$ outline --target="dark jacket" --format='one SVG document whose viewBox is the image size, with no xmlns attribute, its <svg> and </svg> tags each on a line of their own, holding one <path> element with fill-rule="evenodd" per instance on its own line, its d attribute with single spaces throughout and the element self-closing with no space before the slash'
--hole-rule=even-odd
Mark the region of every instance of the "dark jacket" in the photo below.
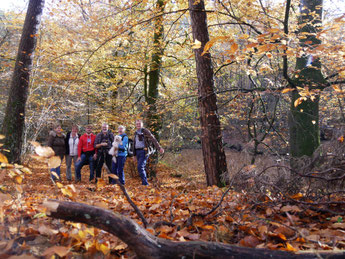
<svg viewBox="0 0 345 259">
<path fill-rule="evenodd" d="M 157 140 L 154 136 L 148 129 L 144 128 L 142 128 L 142 132 L 144 136 L 144 142 L 145 146 L 144 151 L 145 149 L 145 154 L 150 154 L 154 152 L 155 151 L 149 150 L 149 147 L 153 145 L 158 151 L 161 147 Z M 136 144 L 136 135 L 138 134 L 136 130 L 134 136 L 133 140 L 134 152 L 133 151 L 134 157 L 136 154 L 136 152 L 135 148 Z"/>
<path fill-rule="evenodd" d="M 69 155 L 70 151 L 69 148 L 70 150 L 69 145 L 69 141 L 71 133 L 71 131 L 69 131 L 66 136 L 65 141 L 65 143 L 66 153 L 64 154 Z M 79 133 L 77 134 L 79 139 L 80 139 L 81 135 Z"/>
<path fill-rule="evenodd" d="M 54 151 L 56 156 L 58 156 L 62 159 L 65 154 L 65 137 L 63 134 L 60 136 L 57 135 L 55 131 L 50 131 L 48 139 L 48 146 L 50 146 Z"/>
<path fill-rule="evenodd" d="M 114 136 L 113 134 L 109 129 L 106 135 L 104 135 L 103 132 L 101 132 L 96 135 L 96 138 L 94 144 L 95 149 L 96 147 L 96 145 L 101 143 L 103 142 L 107 142 L 107 146 L 106 147 L 102 147 L 97 150 L 102 151 L 109 151 L 112 146 L 113 140 L 114 142 Z"/>
</svg>

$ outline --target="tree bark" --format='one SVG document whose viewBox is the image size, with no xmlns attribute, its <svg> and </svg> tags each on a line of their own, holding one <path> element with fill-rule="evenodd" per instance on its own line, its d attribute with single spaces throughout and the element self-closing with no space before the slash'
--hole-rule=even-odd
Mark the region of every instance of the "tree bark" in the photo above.
<svg viewBox="0 0 345 259">
<path fill-rule="evenodd" d="M 25 108 L 29 90 L 30 73 L 32 69 L 33 56 L 36 45 L 38 29 L 40 24 L 40 18 L 43 10 L 44 0 L 30 0 L 29 3 L 21 37 L 18 51 L 14 70 L 9 91 L 9 95 L 4 120 L 2 126 L 2 132 L 5 136 L 5 140 L 4 147 L 12 152 L 8 156 L 9 161 L 12 162 L 20 163 L 23 140 L 23 135 L 25 124 Z"/>
<path fill-rule="evenodd" d="M 83 223 L 93 226 L 106 231 L 116 236 L 128 245 L 131 250 L 135 252 L 138 258 L 154 258 L 158 259 L 181 258 L 226 258 L 241 259 L 288 258 L 295 258 L 316 259 L 326 255 L 321 253 L 315 254 L 306 254 L 300 255 L 282 251 L 276 251 L 265 249 L 260 249 L 241 247 L 220 243 L 199 241 L 183 242 L 176 242 L 156 237 L 145 230 L 132 220 L 121 215 L 113 213 L 110 211 L 84 204 L 72 202 L 60 201 L 47 201 L 43 204 L 47 209 L 47 215 L 54 218 Z M 344 258 L 344 253 L 340 254 L 331 254 L 326 258 Z"/>
<path fill-rule="evenodd" d="M 197 40 L 201 42 L 201 48 L 194 50 L 196 63 L 196 69 L 198 81 L 198 99 L 201 127 L 201 136 L 204 164 L 207 182 L 207 185 L 215 185 L 220 186 L 224 185 L 224 181 L 222 181 L 222 175 L 227 176 L 227 167 L 225 154 L 222 143 L 222 136 L 220 123 L 217 108 L 217 99 L 214 88 L 214 75 L 210 53 L 202 54 L 205 44 L 209 41 L 209 37 L 207 25 L 207 18 L 205 10 L 204 1 L 200 0 L 196 5 L 194 0 L 189 0 L 189 4 L 193 37 L 194 41 Z"/>
<path fill-rule="evenodd" d="M 316 36 L 320 30 L 320 26 L 322 22 L 322 10 L 323 0 L 302 0 L 300 3 L 300 9 L 299 24 L 301 27 L 299 32 L 300 40 L 300 47 L 307 53 L 297 58 L 296 65 L 297 76 L 294 82 L 295 86 L 306 88 L 307 86 L 310 90 L 317 89 L 321 89 L 327 83 L 321 72 L 321 63 L 318 57 L 309 53 L 322 42 Z M 318 96 L 314 101 L 308 98 L 295 108 L 294 102 L 301 96 L 296 90 L 291 93 L 291 104 L 289 121 L 290 133 L 290 153 L 292 157 L 291 162 L 291 166 L 295 169 L 294 159 L 305 155 L 310 157 L 320 144 L 319 123 L 319 100 Z"/>
<path fill-rule="evenodd" d="M 149 80 L 147 96 L 146 97 L 146 101 L 149 107 L 147 118 L 147 125 L 157 140 L 159 141 L 159 133 L 162 127 L 161 116 L 157 111 L 157 102 L 159 95 L 159 86 L 160 70 L 162 62 L 163 50 L 162 44 L 163 38 L 164 29 L 163 24 L 163 15 L 158 15 L 163 12 L 165 7 L 165 0 L 157 0 L 156 5 L 156 16 L 157 16 L 154 20 L 154 32 L 153 51 L 151 59 L 150 69 L 148 75 Z M 152 177 L 156 177 L 156 166 L 158 162 L 158 153 L 156 152 L 151 156 L 149 166 L 149 175 Z"/>
</svg>

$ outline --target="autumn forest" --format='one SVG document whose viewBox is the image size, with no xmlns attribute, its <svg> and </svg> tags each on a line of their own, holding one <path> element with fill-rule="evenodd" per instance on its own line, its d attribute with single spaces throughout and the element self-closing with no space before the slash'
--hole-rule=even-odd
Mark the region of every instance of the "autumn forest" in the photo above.
<svg viewBox="0 0 345 259">
<path fill-rule="evenodd" d="M 8 9 L 0 6 L 0 258 L 321 258 L 345 258 L 345 250 L 345 8 L 335 0 L 42 0 L 25 0 L 25 7 Z"/>
</svg>

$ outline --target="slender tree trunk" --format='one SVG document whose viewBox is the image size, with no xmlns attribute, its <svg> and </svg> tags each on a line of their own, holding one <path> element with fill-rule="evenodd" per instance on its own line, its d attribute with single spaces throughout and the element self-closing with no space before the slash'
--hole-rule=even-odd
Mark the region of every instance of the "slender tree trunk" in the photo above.
<svg viewBox="0 0 345 259">
<path fill-rule="evenodd" d="M 297 58 L 296 65 L 296 69 L 298 73 L 294 82 L 296 86 L 305 88 L 314 89 L 320 89 L 326 82 L 321 72 L 321 64 L 320 59 L 316 56 L 308 53 L 318 46 L 322 42 L 316 36 L 320 30 L 320 26 L 322 22 L 322 12 L 323 0 L 301 0 L 300 5 L 300 11 L 299 24 L 301 27 L 299 32 L 300 40 L 300 47 L 305 50 L 305 54 Z M 319 100 L 318 96 L 314 101 L 308 98 L 295 108 L 294 102 L 301 96 L 296 90 L 291 93 L 291 104 L 289 121 L 290 131 L 290 142 L 291 166 L 296 169 L 295 159 L 305 155 L 310 157 L 320 144 L 319 123 Z"/>
<path fill-rule="evenodd" d="M 157 16 L 164 11 L 165 4 L 165 0 L 157 0 L 156 5 L 156 17 L 154 21 L 154 32 L 153 51 L 151 59 L 150 69 L 148 73 L 149 81 L 148 90 L 146 98 L 146 101 L 149 106 L 147 117 L 147 125 L 154 135 L 159 142 L 159 133 L 161 129 L 162 125 L 161 119 L 157 109 L 157 102 L 159 95 L 159 85 L 160 71 L 162 60 L 163 51 L 162 44 L 164 30 L 163 23 L 163 16 Z M 156 177 L 156 166 L 158 162 L 158 152 L 157 152 L 151 156 L 149 167 L 149 173 L 151 177 Z"/>
<path fill-rule="evenodd" d="M 12 152 L 8 156 L 10 162 L 20 162 L 24 128 L 25 126 L 25 108 L 29 90 L 30 71 L 32 70 L 33 56 L 36 45 L 38 29 L 40 24 L 40 18 L 43 10 L 44 0 L 30 0 L 27 11 L 20 42 L 16 60 L 15 67 L 10 87 L 8 100 L 1 132 L 6 136 L 5 140 L 4 147 Z"/>
<path fill-rule="evenodd" d="M 214 76 L 210 53 L 206 53 L 205 55 L 201 55 L 203 51 L 205 44 L 209 41 L 209 37 L 207 25 L 207 18 L 204 5 L 204 1 L 200 0 L 196 5 L 194 0 L 189 0 L 189 4 L 193 37 L 194 41 L 197 40 L 201 42 L 201 48 L 194 50 L 196 63 L 196 69 L 198 81 L 199 111 L 200 115 L 202 136 L 201 137 L 205 171 L 207 181 L 207 185 L 216 185 L 220 186 L 224 184 L 221 179 L 223 174 L 227 174 L 227 168 L 226 159 L 222 143 L 222 136 L 219 118 L 217 110 L 217 99 L 214 90 Z"/>
</svg>

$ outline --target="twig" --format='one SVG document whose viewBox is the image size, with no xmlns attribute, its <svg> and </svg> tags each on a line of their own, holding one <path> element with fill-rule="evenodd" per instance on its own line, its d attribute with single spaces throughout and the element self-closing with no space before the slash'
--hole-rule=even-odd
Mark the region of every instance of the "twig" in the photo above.
<svg viewBox="0 0 345 259">
<path fill-rule="evenodd" d="M 148 224 L 147 220 L 146 219 L 140 210 L 132 200 L 128 194 L 125 187 L 119 180 L 117 176 L 113 178 L 115 180 L 116 184 L 118 184 L 121 190 L 125 196 L 127 200 L 141 220 L 144 226 L 144 228 L 147 228 Z M 113 175 L 107 166 L 105 162 L 104 164 L 106 169 L 109 175 Z"/>
</svg>

